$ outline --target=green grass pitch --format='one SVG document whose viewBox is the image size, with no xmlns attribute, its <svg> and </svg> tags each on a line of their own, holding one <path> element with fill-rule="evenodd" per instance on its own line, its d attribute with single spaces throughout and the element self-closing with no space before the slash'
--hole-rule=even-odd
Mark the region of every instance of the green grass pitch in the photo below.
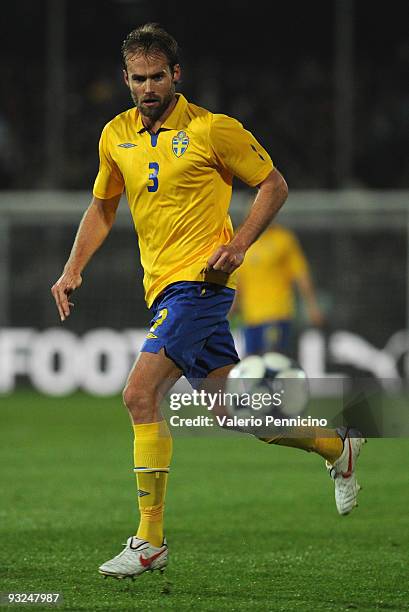
<svg viewBox="0 0 409 612">
<path fill-rule="evenodd" d="M 363 449 L 359 463 L 359 478 L 363 485 L 359 507 L 349 517 L 338 517 L 333 498 L 333 483 L 328 477 L 320 457 L 294 449 L 271 447 L 246 436 L 177 436 L 174 441 L 174 455 L 166 505 L 166 529 L 170 550 L 170 563 L 165 575 L 146 573 L 135 581 L 104 580 L 97 572 L 98 565 L 119 552 L 125 539 L 134 532 L 138 519 L 135 478 L 132 472 L 132 434 L 131 425 L 119 398 L 92 398 L 79 394 L 64 399 L 46 398 L 26 390 L 0 400 L 1 461 L 0 542 L 0 592 L 61 592 L 64 599 L 60 610 L 143 610 L 276 611 L 409 610 L 409 588 L 408 459 L 409 443 L 407 439 L 371 440 Z M 36 605 L 30 609 L 47 609 Z"/>
</svg>

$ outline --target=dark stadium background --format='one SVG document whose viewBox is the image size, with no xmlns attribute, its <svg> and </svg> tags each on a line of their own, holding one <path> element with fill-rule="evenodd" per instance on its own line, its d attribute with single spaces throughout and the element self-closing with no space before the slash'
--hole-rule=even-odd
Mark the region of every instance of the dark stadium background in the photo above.
<svg viewBox="0 0 409 612">
<path fill-rule="evenodd" d="M 405 6 L 395 2 L 380 8 L 364 0 L 319 0 L 309 3 L 295 1 L 255 4 L 230 0 L 200 4 L 180 0 L 177 4 L 155 0 L 108 0 L 80 2 L 76 0 L 20 0 L 3 6 L 1 109 L 2 138 L 0 187 L 4 189 L 44 188 L 89 189 L 96 170 L 95 144 L 102 124 L 129 105 L 130 99 L 122 83 L 119 46 L 128 31 L 146 20 L 159 21 L 173 33 L 181 45 L 184 70 L 182 90 L 190 98 L 215 110 L 236 115 L 262 139 L 284 171 L 292 189 L 333 188 L 352 185 L 373 188 L 408 188 L 409 168 L 405 147 L 408 124 L 408 78 L 409 46 Z M 338 114 L 352 122 L 341 127 L 345 139 L 352 130 L 353 146 L 348 172 L 341 172 L 334 162 L 338 159 L 337 145 L 345 145 L 335 131 Z M 58 143 L 50 143 L 49 126 L 60 129 Z M 55 156 L 65 161 L 56 173 Z M 351 105 L 345 112 L 338 104 Z M 53 159 L 47 158 L 53 145 Z"/>
<path fill-rule="evenodd" d="M 321 303 L 327 314 L 327 332 L 342 328 L 358 334 L 380 349 L 394 333 L 407 327 L 407 190 L 409 186 L 407 139 L 409 124 L 409 45 L 405 7 L 399 3 L 378 7 L 366 1 L 341 0 L 252 4 L 232 1 L 206 3 L 117 0 L 87 1 L 41 0 L 34 2 L 22 0 L 2 6 L 1 100 L 0 115 L 0 220 L 2 230 L 0 280 L 0 326 L 45 328 L 59 324 L 48 289 L 58 276 L 69 251 L 82 210 L 87 206 L 98 164 L 97 145 L 101 128 L 111 117 L 130 106 L 130 97 L 122 82 L 120 44 L 130 29 L 148 20 L 161 22 L 180 41 L 184 80 L 179 88 L 188 98 L 215 111 L 232 114 L 256 134 L 288 181 L 291 195 L 279 218 L 295 228 L 310 260 Z M 77 308 L 65 327 L 79 333 L 92 327 L 144 327 L 150 318 L 144 305 L 136 240 L 123 202 L 123 218 L 85 273 L 86 281 L 76 297 Z M 238 181 L 235 192 L 243 198 L 233 199 L 231 213 L 236 224 L 240 221 L 247 192 Z M 307 324 L 301 313 L 297 324 L 300 332 Z M 45 206 L 43 193 L 52 190 L 50 195 Z M 353 211 L 361 211 L 358 223 Z M 310 194 L 308 202 L 301 195 Z"/>
<path fill-rule="evenodd" d="M 1 5 L 0 192 L 0 605 L 3 592 L 62 592 L 61 610 L 118 610 L 273 611 L 408 610 L 407 555 L 409 544 L 406 458 L 408 454 L 407 383 L 409 379 L 409 160 L 407 142 L 409 130 L 409 43 L 407 3 L 375 3 L 364 0 L 289 0 L 282 2 L 127 0 L 15 0 Z M 380 402 L 389 428 L 389 440 L 370 436 L 359 463 L 360 507 L 349 517 L 338 517 L 333 500 L 333 486 L 319 456 L 260 444 L 249 436 L 174 433 L 175 449 L 167 498 L 166 527 L 172 560 L 164 577 L 145 575 L 137 583 L 102 581 L 96 570 L 100 563 L 119 552 L 120 544 L 134 531 L 138 515 L 132 456 L 132 432 L 120 395 L 124 380 L 102 387 L 123 357 L 124 348 L 130 366 L 150 317 L 144 303 L 137 242 L 124 197 L 111 235 L 87 267 L 72 315 L 62 326 L 49 290 L 65 264 L 81 215 L 88 204 L 98 164 L 97 147 L 102 125 L 132 103 L 122 80 L 120 46 L 128 31 L 147 21 L 158 21 L 179 40 L 182 50 L 183 81 L 178 89 L 195 103 L 234 116 L 255 133 L 289 183 L 290 195 L 278 219 L 296 230 L 309 259 L 326 326 L 311 330 L 300 303 L 292 349 L 308 368 L 356 378 L 359 392 L 369 373 L 388 391 Z M 240 223 L 253 192 L 237 181 L 230 211 L 235 225 Z M 337 412 L 337 397 L 317 399 L 315 405 Z M 348 413 L 355 419 L 360 394 Z"/>
</svg>

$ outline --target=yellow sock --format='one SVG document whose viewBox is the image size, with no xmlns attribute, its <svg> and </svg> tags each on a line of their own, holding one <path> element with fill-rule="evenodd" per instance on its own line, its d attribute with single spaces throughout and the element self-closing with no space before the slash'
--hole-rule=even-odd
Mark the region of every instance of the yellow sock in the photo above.
<svg viewBox="0 0 409 612">
<path fill-rule="evenodd" d="M 161 546 L 163 539 L 164 504 L 169 466 L 172 454 L 172 438 L 166 420 L 160 422 L 134 425 L 134 458 L 138 489 L 138 502 L 140 514 L 140 523 L 136 536 L 149 542 L 155 546 Z"/>
<path fill-rule="evenodd" d="M 275 436 L 270 438 L 258 438 L 269 444 L 274 444 L 298 448 L 310 452 L 315 452 L 321 456 L 332 464 L 339 458 L 343 450 L 343 441 L 335 430 L 330 430 L 319 428 L 305 428 L 302 432 L 306 437 Z M 298 434 L 302 431 L 300 427 Z"/>
</svg>

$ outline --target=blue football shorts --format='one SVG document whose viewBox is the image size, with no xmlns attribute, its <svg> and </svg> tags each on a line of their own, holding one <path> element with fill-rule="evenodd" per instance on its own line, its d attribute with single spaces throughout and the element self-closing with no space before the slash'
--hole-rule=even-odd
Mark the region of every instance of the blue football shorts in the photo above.
<svg viewBox="0 0 409 612">
<path fill-rule="evenodd" d="M 275 351 L 286 354 L 290 348 L 291 330 L 291 324 L 290 320 L 276 320 L 260 325 L 244 327 L 243 331 L 245 348 L 246 355 L 253 354 L 262 354 L 269 351 Z"/>
<path fill-rule="evenodd" d="M 167 356 L 182 370 L 184 375 L 194 387 L 198 386 L 198 379 L 206 378 L 210 372 L 224 366 L 237 363 L 239 359 L 229 325 L 227 316 L 233 301 L 235 291 L 229 287 L 207 282 L 183 281 L 171 284 L 159 295 L 152 305 L 153 317 L 150 324 L 150 329 L 141 348 L 141 352 L 158 353 L 163 347 Z"/>
</svg>

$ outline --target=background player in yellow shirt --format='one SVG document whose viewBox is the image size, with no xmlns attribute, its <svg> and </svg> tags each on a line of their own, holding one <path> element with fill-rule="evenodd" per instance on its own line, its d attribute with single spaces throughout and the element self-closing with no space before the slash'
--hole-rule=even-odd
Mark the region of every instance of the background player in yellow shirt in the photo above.
<svg viewBox="0 0 409 612">
<path fill-rule="evenodd" d="M 116 117 L 103 128 L 100 143 L 100 167 L 94 186 L 93 200 L 82 218 L 70 255 L 61 276 L 51 289 L 62 321 L 70 315 L 72 291 L 81 286 L 83 269 L 107 236 L 113 224 L 121 196 L 125 189 L 139 241 L 146 299 L 153 315 L 149 332 L 128 378 L 123 398 L 132 420 L 134 432 L 134 456 L 141 521 L 135 536 L 131 536 L 122 552 L 99 567 L 100 574 L 120 578 L 138 575 L 148 570 L 162 569 L 167 565 L 168 548 L 163 531 L 164 500 L 172 451 L 172 438 L 160 411 L 161 398 L 183 374 L 194 384 L 209 378 L 224 379 L 239 360 L 226 317 L 234 299 L 235 271 L 243 261 L 246 251 L 268 225 L 287 197 L 287 184 L 262 146 L 238 121 L 224 115 L 214 114 L 189 102 L 174 90 L 181 74 L 176 40 L 155 24 L 147 24 L 131 32 L 123 42 L 124 79 L 136 106 Z M 341 513 L 349 512 L 355 504 L 357 492 L 354 465 L 362 440 L 330 431 L 327 438 L 265 440 L 315 451 L 330 462 L 335 481 L 337 506 Z M 258 191 L 247 218 L 234 234 L 228 211 L 234 175 Z"/>
<path fill-rule="evenodd" d="M 238 270 L 238 285 L 234 307 L 239 314 L 244 338 L 245 354 L 262 354 L 268 351 L 277 351 L 285 354 L 289 352 L 292 328 L 296 312 L 296 290 L 304 301 L 309 322 L 316 326 L 322 325 L 324 318 L 318 304 L 308 262 L 304 251 L 294 231 L 274 222 L 248 250 L 244 261 Z"/>
</svg>

